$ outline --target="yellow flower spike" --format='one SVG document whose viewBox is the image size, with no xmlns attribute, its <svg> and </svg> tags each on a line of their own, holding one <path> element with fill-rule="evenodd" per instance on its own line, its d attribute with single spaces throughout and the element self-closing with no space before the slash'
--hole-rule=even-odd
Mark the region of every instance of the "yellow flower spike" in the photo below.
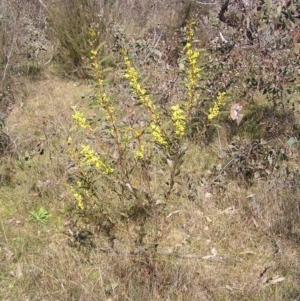
<svg viewBox="0 0 300 301">
<path fill-rule="evenodd" d="M 219 114 L 221 108 L 224 104 L 225 103 L 225 99 L 226 93 L 224 92 L 219 92 L 217 98 L 217 99 L 214 103 L 213 107 L 209 109 L 209 113 L 210 112 L 208 116 L 208 120 L 210 120 L 210 121 L 216 118 Z"/>
<path fill-rule="evenodd" d="M 78 204 L 79 209 L 84 210 L 84 204 L 83 206 L 82 196 L 80 194 L 76 193 L 75 192 L 74 196 L 77 201 L 77 206 Z"/>
<path fill-rule="evenodd" d="M 83 210 L 85 209 L 84 206 L 83 202 L 82 195 L 81 195 L 77 192 L 76 191 L 70 184 L 69 187 L 74 197 L 77 202 L 77 205 L 79 209 Z"/>
<path fill-rule="evenodd" d="M 186 57 L 187 65 L 186 69 L 187 83 L 185 84 L 187 92 L 188 97 L 188 101 L 186 105 L 187 116 L 190 116 L 193 105 L 197 102 L 200 94 L 196 93 L 197 83 L 201 76 L 201 70 L 197 66 L 197 60 L 200 55 L 200 51 L 195 51 L 192 47 L 194 32 L 193 28 L 194 22 L 190 20 L 187 22 L 186 35 L 187 39 L 186 50 Z"/>
<path fill-rule="evenodd" d="M 97 56 L 98 52 L 95 48 L 96 42 L 96 35 L 95 31 L 91 30 L 90 34 L 91 40 L 91 45 L 92 49 L 90 58 L 93 69 L 93 77 L 95 81 L 96 93 L 95 97 L 97 101 L 106 114 L 105 115 L 107 121 L 111 123 L 111 131 L 114 137 L 119 153 L 120 157 L 120 161 L 122 161 L 121 156 L 122 158 L 121 151 L 121 147 L 119 139 L 120 135 L 118 127 L 116 125 L 116 120 L 117 118 L 115 113 L 114 108 L 109 97 L 105 92 L 105 90 L 103 78 L 103 74 L 101 68 L 101 64 L 98 60 Z M 113 172 L 109 168 L 106 170 L 101 171 L 107 174 Z M 101 165 L 98 161 L 98 165 L 101 166 Z"/>
<path fill-rule="evenodd" d="M 149 95 L 148 95 L 146 90 L 140 85 L 137 71 L 132 66 L 127 54 L 126 50 L 123 50 L 122 53 L 124 57 L 124 61 L 126 69 L 124 77 L 129 80 L 129 84 L 132 90 L 132 94 L 136 96 L 140 101 L 148 110 L 152 118 L 150 125 L 150 130 L 155 141 L 161 145 L 167 146 L 168 144 L 164 137 L 162 133 L 161 124 L 161 120 L 157 111 L 156 107 L 151 100 Z"/>
<path fill-rule="evenodd" d="M 171 107 L 172 114 L 171 118 L 173 122 L 175 127 L 175 131 L 176 135 L 180 137 L 184 136 L 185 132 L 186 124 L 186 119 L 184 111 L 182 110 L 178 104 Z"/>
</svg>

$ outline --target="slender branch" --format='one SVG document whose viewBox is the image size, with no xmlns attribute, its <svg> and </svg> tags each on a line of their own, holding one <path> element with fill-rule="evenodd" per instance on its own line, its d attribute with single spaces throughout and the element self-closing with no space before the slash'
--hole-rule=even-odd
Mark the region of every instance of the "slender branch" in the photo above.
<svg viewBox="0 0 300 301">
<path fill-rule="evenodd" d="M 9 54 L 6 57 L 6 62 L 4 70 L 2 80 L 2 82 L 3 84 L 6 77 L 6 74 L 7 70 L 10 60 L 10 59 L 13 49 L 15 42 L 16 39 L 14 37 L 11 47 Z"/>
<path fill-rule="evenodd" d="M 42 7 L 49 13 L 49 11 L 46 5 L 44 4 L 42 0 L 38 0 Z"/>
</svg>

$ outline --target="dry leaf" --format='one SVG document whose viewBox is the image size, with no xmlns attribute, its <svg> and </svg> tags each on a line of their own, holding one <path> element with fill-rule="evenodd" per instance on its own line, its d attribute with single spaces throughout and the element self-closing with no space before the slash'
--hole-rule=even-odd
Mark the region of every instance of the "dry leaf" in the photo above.
<svg viewBox="0 0 300 301">
<path fill-rule="evenodd" d="M 229 207 L 219 213 L 219 215 L 222 214 L 232 214 L 236 212 L 237 210 L 233 207 Z"/>
<path fill-rule="evenodd" d="M 281 282 L 285 280 L 285 277 L 278 276 L 274 276 L 276 277 L 273 277 L 270 279 L 268 281 L 269 284 L 275 284 Z"/>
<path fill-rule="evenodd" d="M 212 248 L 211 251 L 212 255 L 216 256 L 217 254 L 217 252 L 215 248 Z"/>
<path fill-rule="evenodd" d="M 177 210 L 169 214 L 166 218 L 167 219 L 171 217 L 171 216 L 180 212 L 181 212 L 181 210 Z"/>
<path fill-rule="evenodd" d="M 263 287 L 267 287 L 273 284 L 276 284 L 281 282 L 285 280 L 285 277 L 279 276 L 273 276 L 275 277 L 268 278 L 264 278 L 262 279 L 262 283 L 264 283 Z"/>
<path fill-rule="evenodd" d="M 204 197 L 207 199 L 209 199 L 213 197 L 212 193 L 206 192 Z"/>
<path fill-rule="evenodd" d="M 22 276 L 23 275 L 22 270 L 22 265 L 21 263 L 17 263 L 16 270 L 16 272 L 12 271 L 9 272 L 9 275 L 15 278 L 20 279 Z"/>
<path fill-rule="evenodd" d="M 23 270 L 22 264 L 18 262 L 17 265 L 15 276 L 18 280 L 19 279 L 21 278 L 23 274 L 22 273 L 22 268 Z"/>
<path fill-rule="evenodd" d="M 236 119 L 238 127 L 244 115 L 242 114 L 237 114 L 237 118 Z"/>
<path fill-rule="evenodd" d="M 260 227 L 259 226 L 257 222 L 253 216 L 252 219 L 252 220 L 256 228 Z"/>
<path fill-rule="evenodd" d="M 237 125 L 239 125 L 244 115 L 243 114 L 239 114 L 240 110 L 241 111 L 243 107 L 243 102 L 241 102 L 243 101 L 239 102 L 231 106 L 230 112 L 230 116 L 232 120 L 236 120 L 237 121 Z"/>
<path fill-rule="evenodd" d="M 3 250 L 5 258 L 8 262 L 12 260 L 14 257 L 14 253 L 10 250 L 8 248 L 4 248 Z"/>
<path fill-rule="evenodd" d="M 208 255 L 201 258 L 205 259 L 211 259 L 215 258 L 218 254 L 215 248 L 212 248 L 211 251 L 211 255 Z"/>
<path fill-rule="evenodd" d="M 237 118 L 237 116 L 240 110 L 242 110 L 243 106 L 240 101 L 239 103 L 238 101 L 238 103 L 232 105 L 230 111 L 230 116 L 232 120 L 236 120 Z"/>
<path fill-rule="evenodd" d="M 250 250 L 245 250 L 247 251 L 244 251 L 238 254 L 243 255 L 255 255 L 256 253 Z"/>
<path fill-rule="evenodd" d="M 207 216 L 205 217 L 207 221 L 208 222 L 212 222 L 212 219 Z"/>
</svg>

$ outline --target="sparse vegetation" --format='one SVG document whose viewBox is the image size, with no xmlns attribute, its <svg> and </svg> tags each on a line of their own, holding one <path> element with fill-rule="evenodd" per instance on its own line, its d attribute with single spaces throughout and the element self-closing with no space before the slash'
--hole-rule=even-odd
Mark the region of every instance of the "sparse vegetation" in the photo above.
<svg viewBox="0 0 300 301">
<path fill-rule="evenodd" d="M 299 25 L 300 8 L 297 1 L 250 1 L 226 1 L 209 5 L 188 1 L 73 1 L 3 0 L 0 4 L 1 65 L 0 114 L 0 300 L 287 300 L 299 300 L 300 237 L 299 186 Z M 241 101 L 243 106 L 240 126 L 228 118 L 231 105 Z M 186 21 L 196 19 L 190 37 Z"/>
</svg>

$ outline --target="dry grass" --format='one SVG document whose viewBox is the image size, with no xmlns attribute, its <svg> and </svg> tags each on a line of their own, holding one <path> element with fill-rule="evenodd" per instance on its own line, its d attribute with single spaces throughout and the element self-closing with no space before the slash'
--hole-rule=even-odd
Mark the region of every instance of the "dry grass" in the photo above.
<svg viewBox="0 0 300 301">
<path fill-rule="evenodd" d="M 238 186 L 233 180 L 222 187 L 222 182 L 209 188 L 201 183 L 201 178 L 208 178 L 216 159 L 212 147 L 192 149 L 184 165 L 187 180 L 192 184 L 188 190 L 185 184 L 176 188 L 178 196 L 167 206 L 170 214 L 166 224 L 166 236 L 159 246 L 157 258 L 152 258 L 151 251 L 129 253 L 117 248 L 111 249 L 105 236 L 98 234 L 93 237 L 95 248 L 90 249 L 74 244 L 67 231 L 66 217 L 71 201 L 64 183 L 66 175 L 65 168 L 68 163 L 66 140 L 68 136 L 73 105 L 80 103 L 82 94 L 88 95 L 91 89 L 83 84 L 49 78 L 27 86 L 29 96 L 22 106 L 15 106 L 6 122 L 6 132 L 13 138 L 15 151 L 7 165 L 11 170 L 11 179 L 0 187 L 1 193 L 1 268 L 0 277 L 2 283 L 0 293 L 2 300 L 180 300 L 299 300 L 299 217 L 298 188 L 294 178 L 278 177 L 268 182 L 262 182 L 248 189 Z M 30 222 L 28 212 L 43 205 L 52 215 L 45 226 Z M 32 153 L 37 150 L 39 143 L 43 144 L 44 154 Z M 298 156 L 295 152 L 293 160 L 297 160 Z M 26 160 L 26 153 L 31 154 Z"/>
</svg>

